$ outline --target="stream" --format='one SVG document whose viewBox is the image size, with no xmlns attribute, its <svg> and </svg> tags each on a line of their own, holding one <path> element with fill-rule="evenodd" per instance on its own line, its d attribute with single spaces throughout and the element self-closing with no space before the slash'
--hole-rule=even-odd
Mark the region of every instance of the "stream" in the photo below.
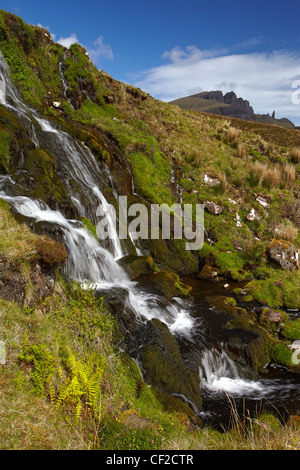
<svg viewBox="0 0 300 470">
<path fill-rule="evenodd" d="M 285 417 L 289 412 L 300 413 L 300 376 L 275 367 L 269 367 L 264 376 L 253 379 L 246 369 L 245 364 L 233 360 L 227 346 L 233 341 L 243 343 L 252 339 L 250 333 L 242 330 L 223 330 L 226 316 L 215 311 L 210 305 L 206 298 L 212 295 L 224 295 L 224 289 L 214 284 L 187 278 L 185 282 L 193 287 L 192 301 L 175 298 L 168 301 L 141 286 L 136 282 L 131 281 L 118 261 L 129 253 L 116 235 L 107 243 L 100 243 L 84 226 L 79 220 L 69 219 L 59 210 L 53 210 L 42 200 L 29 198 L 12 176 L 0 175 L 0 197 L 8 202 L 16 212 L 32 223 L 46 223 L 58 229 L 68 251 L 68 258 L 63 273 L 70 279 L 95 287 L 100 294 L 122 290 L 126 308 L 133 312 L 137 322 L 142 324 L 153 319 L 158 319 L 165 323 L 178 342 L 183 357 L 187 365 L 199 372 L 199 385 L 203 398 L 203 410 L 197 410 L 200 417 L 207 423 L 218 426 L 230 423 L 232 399 L 241 412 L 245 408 L 253 413 L 262 407 L 277 411 Z M 101 170 L 92 153 L 85 145 L 74 140 L 70 135 L 56 127 L 48 120 L 40 117 L 36 111 L 23 103 L 9 78 L 7 66 L 0 55 L 0 104 L 6 107 L 17 116 L 27 130 L 36 149 L 47 148 L 56 157 L 58 166 L 69 195 L 80 217 L 87 217 L 95 222 L 95 214 L 97 207 L 101 205 L 108 218 L 110 231 L 116 230 L 109 216 L 109 206 L 103 193 L 108 177 L 117 201 L 118 195 L 113 187 L 112 178 L 107 168 Z M 136 255 L 143 254 L 133 234 L 129 235 L 135 245 Z M 73 189 L 75 180 L 77 191 Z M 89 201 L 88 207 L 84 202 Z"/>
</svg>

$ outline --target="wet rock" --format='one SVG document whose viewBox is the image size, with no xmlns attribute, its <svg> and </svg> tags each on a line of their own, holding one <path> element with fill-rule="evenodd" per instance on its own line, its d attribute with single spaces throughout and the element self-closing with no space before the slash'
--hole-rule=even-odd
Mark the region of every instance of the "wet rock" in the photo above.
<svg viewBox="0 0 300 470">
<path fill-rule="evenodd" d="M 284 322 L 284 317 L 283 313 L 279 311 L 275 311 L 268 308 L 263 308 L 260 315 L 260 320 L 259 318 L 260 323 L 267 327 L 271 329 L 273 329 L 279 325 Z"/>
<path fill-rule="evenodd" d="M 127 345 L 129 354 L 138 359 L 141 365 L 144 379 L 147 382 L 165 392 L 181 397 L 194 408 L 201 411 L 202 405 L 202 400 L 199 385 L 199 376 L 196 372 L 187 367 L 181 354 L 177 340 L 170 332 L 168 328 L 164 323 L 157 319 L 153 319 L 140 327 L 134 334 L 134 339 Z"/>
<path fill-rule="evenodd" d="M 219 270 L 216 268 L 212 266 L 208 265 L 204 265 L 198 276 L 199 279 L 204 280 L 209 280 L 218 278 Z"/>
<path fill-rule="evenodd" d="M 284 269 L 290 271 L 299 270 L 299 256 L 298 251 L 292 243 L 284 240 L 277 240 L 273 239 L 267 250 L 270 258 L 278 264 Z"/>
<path fill-rule="evenodd" d="M 189 295 L 192 289 L 193 288 L 181 282 L 179 276 L 172 272 L 161 270 L 163 271 L 156 272 L 149 276 L 145 276 L 143 281 L 152 292 L 156 294 L 161 295 L 168 298 L 177 297 L 183 297 Z"/>
<path fill-rule="evenodd" d="M 217 215 L 222 213 L 223 212 L 223 208 L 219 205 L 211 201 L 205 201 L 204 203 L 204 207 L 212 214 Z"/>
<path fill-rule="evenodd" d="M 121 259 L 119 263 L 124 269 L 132 280 L 137 279 L 141 275 L 153 273 L 159 271 L 152 257 L 148 256 L 142 256 L 128 255 Z"/>
</svg>

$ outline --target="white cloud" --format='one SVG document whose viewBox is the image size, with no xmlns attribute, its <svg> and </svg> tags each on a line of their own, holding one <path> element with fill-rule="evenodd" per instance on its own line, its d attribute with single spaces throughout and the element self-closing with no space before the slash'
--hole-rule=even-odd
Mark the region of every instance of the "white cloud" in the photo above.
<svg viewBox="0 0 300 470">
<path fill-rule="evenodd" d="M 95 63 L 97 62 L 99 58 L 112 59 L 114 58 L 113 52 L 111 46 L 103 43 L 103 36 L 100 36 L 94 43 L 94 47 L 92 48 L 87 48 L 87 51 L 89 55 L 91 60 Z"/>
<path fill-rule="evenodd" d="M 255 112 L 260 114 L 276 112 L 276 117 L 287 117 L 300 126 L 300 105 L 296 106 L 292 101 L 292 82 L 300 77 L 299 54 L 284 50 L 267 53 L 230 54 L 224 50 L 214 51 L 201 51 L 195 46 L 189 46 L 184 50 L 178 47 L 164 53 L 162 59 L 167 59 L 169 63 L 142 72 L 139 77 L 135 77 L 134 85 L 146 91 L 157 99 L 168 101 L 191 94 L 191 90 L 221 90 L 225 93 L 234 90 L 237 96 L 248 100 L 253 107 Z M 260 38 L 251 40 L 253 42 L 260 41 Z"/>
<path fill-rule="evenodd" d="M 68 48 L 73 44 L 78 43 L 79 41 L 76 34 L 74 33 L 71 34 L 71 35 L 65 38 L 62 37 L 56 42 L 63 46 L 67 48 Z"/>
</svg>

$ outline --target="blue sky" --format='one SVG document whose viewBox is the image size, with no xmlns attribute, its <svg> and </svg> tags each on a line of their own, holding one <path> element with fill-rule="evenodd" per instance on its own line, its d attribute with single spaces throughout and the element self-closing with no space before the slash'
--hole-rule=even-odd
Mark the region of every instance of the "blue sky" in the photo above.
<svg viewBox="0 0 300 470">
<path fill-rule="evenodd" d="M 56 41 L 68 46 L 73 39 L 85 46 L 95 64 L 118 80 L 138 86 L 156 98 L 167 101 L 204 90 L 221 89 L 224 93 L 233 90 L 237 95 L 249 100 L 256 113 L 272 113 L 275 109 L 277 117 L 289 117 L 295 124 L 300 125 L 300 7 L 297 1 L 256 1 L 246 2 L 238 1 L 164 0 L 156 1 L 136 0 L 74 1 L 65 0 L 43 3 L 36 0 L 2 0 L 0 7 L 22 17 L 27 23 L 44 25 L 54 35 Z"/>
</svg>

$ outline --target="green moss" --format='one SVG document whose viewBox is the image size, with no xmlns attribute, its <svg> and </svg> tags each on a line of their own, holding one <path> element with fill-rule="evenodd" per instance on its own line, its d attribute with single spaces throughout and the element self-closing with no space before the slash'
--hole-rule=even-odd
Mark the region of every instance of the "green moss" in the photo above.
<svg viewBox="0 0 300 470">
<path fill-rule="evenodd" d="M 292 353 L 290 349 L 284 343 L 274 339 L 270 339 L 268 343 L 268 346 L 270 358 L 274 363 L 283 365 L 287 367 L 293 367 L 292 358 Z"/>
<path fill-rule="evenodd" d="M 59 203 L 64 200 L 68 200 L 65 187 L 56 174 L 56 163 L 54 157 L 42 149 L 36 149 L 28 152 L 26 160 L 24 164 L 26 168 L 35 179 L 35 184 L 31 189 L 31 196 L 34 197 L 43 199 L 47 201 L 51 204 L 55 201 Z"/>
<path fill-rule="evenodd" d="M 158 272 L 159 270 L 152 257 L 148 256 L 140 256 L 130 255 L 123 258 L 120 263 L 129 275 L 131 279 L 137 279 L 139 276 L 151 273 Z"/>
<path fill-rule="evenodd" d="M 10 151 L 10 138 L 8 133 L 0 129 L 0 172 L 8 173 L 10 169 L 10 162 L 11 158 Z"/>
<path fill-rule="evenodd" d="M 266 269 L 262 274 L 266 277 L 268 272 L 271 276 L 271 277 L 261 280 L 255 280 L 250 282 L 246 286 L 253 298 L 263 304 L 268 305 L 272 308 L 290 308 L 292 309 L 300 307 L 300 276 L 298 271 L 290 273 L 286 273 L 281 270 L 271 270 Z"/>
<path fill-rule="evenodd" d="M 300 319 L 296 319 L 290 321 L 285 324 L 281 330 L 281 335 L 286 338 L 290 340 L 300 340 Z"/>
<path fill-rule="evenodd" d="M 86 218 L 81 218 L 81 220 L 87 230 L 93 235 L 96 240 L 98 239 L 97 234 L 96 228 L 94 224 L 92 223 L 90 219 Z"/>
<path fill-rule="evenodd" d="M 149 279 L 149 282 L 157 292 L 169 298 L 176 296 L 185 296 L 189 295 L 192 289 L 191 287 L 185 284 L 180 281 L 179 275 L 168 271 L 163 270 L 154 273 Z"/>
</svg>

